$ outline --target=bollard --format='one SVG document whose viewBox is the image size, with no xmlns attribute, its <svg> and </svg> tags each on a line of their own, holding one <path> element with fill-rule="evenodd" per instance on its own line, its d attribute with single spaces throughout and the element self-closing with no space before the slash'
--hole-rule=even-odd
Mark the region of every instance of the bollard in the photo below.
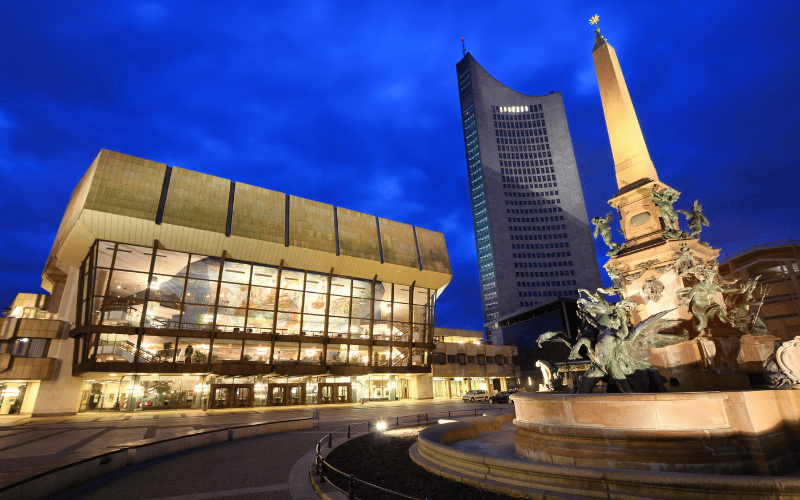
<svg viewBox="0 0 800 500">
<path fill-rule="evenodd" d="M 319 427 L 319 410 L 315 408 L 312 412 L 313 427 Z"/>
<path fill-rule="evenodd" d="M 354 475 L 350 474 L 349 478 L 348 487 L 348 499 L 351 500 L 355 500 L 354 489 Z"/>
<path fill-rule="evenodd" d="M 428 414 L 427 412 L 425 415 L 425 419 L 427 423 L 429 421 Z"/>
<path fill-rule="evenodd" d="M 367 421 L 367 432 L 370 432 L 371 422 L 369 421 Z"/>
<path fill-rule="evenodd" d="M 474 410 L 474 416 L 477 416 L 477 410 Z"/>
<path fill-rule="evenodd" d="M 328 447 L 331 448 L 332 446 L 332 434 L 331 432 L 328 436 Z"/>
<path fill-rule="evenodd" d="M 396 427 L 399 427 L 399 416 L 397 416 L 396 419 Z"/>
<path fill-rule="evenodd" d="M 351 429 L 349 425 L 348 424 L 347 438 L 349 439 L 351 436 Z"/>
<path fill-rule="evenodd" d="M 452 418 L 451 417 L 451 413 L 452 412 L 448 411 L 448 419 Z"/>
<path fill-rule="evenodd" d="M 420 417 L 421 417 L 419 413 L 417 416 L 417 423 L 420 423 Z"/>
</svg>

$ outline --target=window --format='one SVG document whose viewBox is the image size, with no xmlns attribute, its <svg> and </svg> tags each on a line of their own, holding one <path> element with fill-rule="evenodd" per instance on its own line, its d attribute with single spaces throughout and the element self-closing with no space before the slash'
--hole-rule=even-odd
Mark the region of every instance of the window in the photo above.
<svg viewBox="0 0 800 500">
<path fill-rule="evenodd" d="M 446 360 L 446 355 L 443 353 L 432 353 L 432 364 L 438 364 L 440 365 L 445 364 Z"/>
<path fill-rule="evenodd" d="M 478 354 L 477 357 L 477 361 L 479 365 L 485 365 L 486 363 L 484 354 Z"/>
<path fill-rule="evenodd" d="M 48 339 L 16 338 L 0 342 L 0 353 L 8 353 L 16 357 L 33 357 L 37 358 L 46 357 L 48 344 Z"/>
</svg>

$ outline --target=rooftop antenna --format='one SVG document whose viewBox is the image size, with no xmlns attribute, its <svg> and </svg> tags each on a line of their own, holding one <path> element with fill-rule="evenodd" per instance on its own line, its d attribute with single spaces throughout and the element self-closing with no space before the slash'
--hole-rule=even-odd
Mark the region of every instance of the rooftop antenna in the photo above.
<svg viewBox="0 0 800 500">
<path fill-rule="evenodd" d="M 466 53 L 465 44 L 464 38 L 463 36 L 461 40 L 462 42 L 462 54 L 464 57 Z"/>
</svg>

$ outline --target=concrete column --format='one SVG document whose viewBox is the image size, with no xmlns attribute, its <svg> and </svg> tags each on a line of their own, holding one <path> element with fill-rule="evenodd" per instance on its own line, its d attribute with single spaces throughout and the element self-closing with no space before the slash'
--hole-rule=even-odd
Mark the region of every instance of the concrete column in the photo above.
<svg viewBox="0 0 800 500">
<path fill-rule="evenodd" d="M 446 378 L 446 393 L 448 398 L 452 398 L 452 390 L 451 386 L 452 378 Z"/>
<path fill-rule="evenodd" d="M 433 395 L 432 374 L 422 374 L 420 375 L 408 380 L 409 386 L 409 397 L 412 399 L 433 399 Z"/>
<path fill-rule="evenodd" d="M 28 381 L 23 402 L 20 411 L 20 415 L 30 415 L 33 413 L 34 405 L 38 396 L 40 385 L 40 381 Z"/>
<path fill-rule="evenodd" d="M 83 385 L 83 377 L 72 377 L 72 364 L 74 339 L 69 338 L 66 329 L 60 338 L 51 340 L 47 356 L 57 358 L 51 380 L 44 380 L 40 382 L 36 397 L 31 412 L 32 416 L 61 415 L 72 415 L 77 414 L 80 403 L 81 390 Z"/>
<path fill-rule="evenodd" d="M 501 391 L 507 391 L 508 389 L 507 377 L 504 376 L 500 378 L 500 381 Z"/>
</svg>

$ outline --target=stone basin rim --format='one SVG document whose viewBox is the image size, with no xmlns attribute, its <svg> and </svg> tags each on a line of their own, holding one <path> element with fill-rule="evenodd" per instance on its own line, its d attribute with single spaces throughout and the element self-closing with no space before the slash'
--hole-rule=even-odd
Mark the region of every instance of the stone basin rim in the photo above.
<svg viewBox="0 0 800 500">
<path fill-rule="evenodd" d="M 619 403 L 650 401 L 720 400 L 729 400 L 729 395 L 724 391 L 707 391 L 705 392 L 669 393 L 638 393 L 628 394 L 622 393 L 608 394 L 604 393 L 590 394 L 556 393 L 557 394 L 543 393 L 515 393 L 510 396 L 515 402 L 540 401 L 588 400 L 600 402 L 611 401 Z"/>
</svg>

